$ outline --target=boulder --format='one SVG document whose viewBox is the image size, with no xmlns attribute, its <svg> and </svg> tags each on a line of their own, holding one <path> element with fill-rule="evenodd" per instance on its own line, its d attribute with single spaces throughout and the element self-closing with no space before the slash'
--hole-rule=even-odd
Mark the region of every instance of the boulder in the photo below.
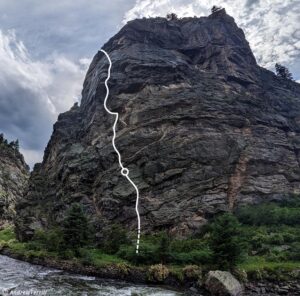
<svg viewBox="0 0 300 296">
<path fill-rule="evenodd" d="M 207 281 L 206 279 L 205 285 L 206 289 L 213 295 L 220 296 L 239 296 L 243 295 L 244 288 L 243 287 L 239 282 L 230 272 L 222 271 L 216 270 L 218 271 L 210 271 L 208 274 Z"/>
</svg>

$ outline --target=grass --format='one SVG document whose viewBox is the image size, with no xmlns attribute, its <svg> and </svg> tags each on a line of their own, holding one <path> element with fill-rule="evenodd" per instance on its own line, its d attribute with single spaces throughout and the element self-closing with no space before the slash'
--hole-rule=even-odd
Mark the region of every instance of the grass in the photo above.
<svg viewBox="0 0 300 296">
<path fill-rule="evenodd" d="M 103 254 L 101 250 L 97 249 L 84 249 L 84 252 L 88 254 L 89 257 L 90 255 L 90 260 L 92 264 L 98 267 L 102 267 L 107 265 L 110 264 L 128 264 L 128 262 L 127 261 L 120 258 L 115 255 Z"/>
<path fill-rule="evenodd" d="M 1 230 L 0 231 L 0 242 L 8 242 L 10 240 L 15 239 L 15 235 L 12 227 L 8 227 L 8 228 Z"/>
<path fill-rule="evenodd" d="M 246 259 L 243 263 L 239 264 L 239 268 L 244 270 L 247 272 L 255 271 L 260 270 L 279 270 L 289 271 L 293 270 L 298 269 L 300 268 L 300 262 L 274 262 L 266 261 L 266 259 L 262 257 L 258 256 L 251 256 Z"/>
<path fill-rule="evenodd" d="M 30 257 L 49 258 L 61 259 L 61 254 L 57 252 L 50 252 L 46 250 L 40 249 L 35 249 L 31 248 L 31 243 L 22 243 L 17 241 L 14 232 L 13 227 L 9 227 L 3 230 L 0 230 L 0 247 L 6 247 L 10 249 L 13 253 L 26 256 L 26 257 Z M 81 250 L 82 256 L 81 260 L 91 264 L 92 265 L 98 267 L 103 267 L 107 265 L 116 264 L 128 264 L 127 261 L 120 258 L 115 255 L 104 254 L 101 250 L 97 249 L 93 249 L 83 248 Z M 69 259 L 71 261 L 76 258 L 74 257 Z"/>
</svg>

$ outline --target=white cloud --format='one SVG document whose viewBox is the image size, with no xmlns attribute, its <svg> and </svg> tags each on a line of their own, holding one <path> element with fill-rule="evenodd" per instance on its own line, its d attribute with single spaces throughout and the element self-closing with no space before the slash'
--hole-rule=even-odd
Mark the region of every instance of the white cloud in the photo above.
<svg viewBox="0 0 300 296">
<path fill-rule="evenodd" d="M 197 15 L 202 16 L 210 14 L 210 10 L 213 5 L 218 5 L 226 8 L 227 12 L 235 18 L 238 25 L 244 29 L 247 38 L 260 65 L 268 68 L 273 69 L 276 62 L 282 63 L 291 67 L 291 69 L 295 74 L 296 78 L 300 78 L 300 29 L 299 25 L 300 21 L 300 0 L 266 0 L 262 1 L 258 0 L 183 0 L 137 0 L 135 6 L 125 14 L 124 22 L 136 18 L 152 16 L 165 16 L 167 13 L 174 12 L 180 17 Z"/>
<path fill-rule="evenodd" d="M 52 129 L 52 125 L 55 121 L 58 114 L 67 110 L 77 101 L 79 100 L 85 73 L 87 69 L 88 59 L 82 59 L 77 63 L 73 62 L 61 55 L 54 55 L 43 61 L 35 60 L 31 58 L 24 44 L 16 38 L 14 31 L 4 33 L 0 30 L 0 68 L 2 69 L 0 73 L 0 130 L 6 134 L 11 140 L 19 137 L 21 146 L 25 156 L 26 161 L 31 165 L 36 161 L 41 159 L 42 151 L 49 139 Z"/>
</svg>

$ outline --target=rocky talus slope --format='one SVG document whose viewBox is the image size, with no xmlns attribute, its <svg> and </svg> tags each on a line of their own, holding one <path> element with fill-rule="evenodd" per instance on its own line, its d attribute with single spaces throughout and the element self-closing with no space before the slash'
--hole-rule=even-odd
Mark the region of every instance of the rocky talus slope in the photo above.
<svg viewBox="0 0 300 296">
<path fill-rule="evenodd" d="M 110 89 L 109 108 L 121 114 L 118 126 L 117 145 L 122 155 L 124 165 L 130 169 L 130 175 L 139 187 L 141 195 L 140 208 L 143 232 L 166 229 L 180 237 L 198 231 L 211 216 L 220 211 L 229 211 L 242 204 L 284 199 L 300 193 L 300 85 L 294 82 L 281 79 L 271 72 L 258 66 L 243 32 L 223 9 L 208 17 L 179 19 L 169 21 L 164 18 L 139 19 L 130 22 L 103 46 L 113 60 L 112 76 L 109 82 Z M 71 110 L 60 115 L 55 125 L 52 137 L 45 151 L 43 163 L 36 166 L 32 175 L 26 197 L 18 206 L 18 217 L 16 224 L 19 238 L 25 240 L 31 237 L 35 229 L 59 223 L 71 203 L 80 202 L 91 220 L 96 224 L 100 238 L 102 226 L 117 222 L 131 229 L 136 230 L 135 199 L 134 189 L 120 173 L 116 155 L 111 144 L 113 117 L 106 113 L 103 106 L 105 94 L 104 80 L 107 76 L 108 61 L 102 52 L 98 52 L 92 62 L 85 79 L 80 106 L 74 105 Z"/>
<path fill-rule="evenodd" d="M 4 138 L 2 134 L 0 136 L 0 228 L 4 224 L 13 222 L 15 215 L 15 206 L 18 201 L 23 197 L 24 191 L 26 187 L 29 176 L 29 169 L 23 158 L 22 154 L 18 151 L 17 144 L 13 142 L 9 144 Z"/>
</svg>

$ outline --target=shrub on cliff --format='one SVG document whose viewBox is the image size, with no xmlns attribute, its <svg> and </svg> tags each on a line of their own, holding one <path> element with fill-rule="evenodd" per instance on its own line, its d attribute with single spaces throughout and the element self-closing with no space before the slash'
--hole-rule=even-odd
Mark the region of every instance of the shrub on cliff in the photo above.
<svg viewBox="0 0 300 296">
<path fill-rule="evenodd" d="M 293 80 L 293 77 L 291 73 L 288 68 L 278 63 L 276 63 L 275 66 L 276 75 L 281 78 L 289 80 Z"/>
<path fill-rule="evenodd" d="M 222 7 L 219 7 L 215 5 L 211 8 L 211 12 L 212 14 L 219 11 L 223 9 Z"/>
<path fill-rule="evenodd" d="M 169 13 L 171 14 L 167 14 L 166 18 L 168 18 L 166 19 L 170 21 L 171 20 L 177 20 L 178 18 L 177 14 L 173 13 Z"/>
<path fill-rule="evenodd" d="M 217 217 L 211 226 L 210 242 L 210 247 L 213 253 L 213 261 L 217 266 L 223 270 L 230 269 L 236 266 L 241 260 L 246 249 L 246 245 L 242 236 L 241 227 L 236 217 L 229 213 L 227 213 Z"/>
</svg>

